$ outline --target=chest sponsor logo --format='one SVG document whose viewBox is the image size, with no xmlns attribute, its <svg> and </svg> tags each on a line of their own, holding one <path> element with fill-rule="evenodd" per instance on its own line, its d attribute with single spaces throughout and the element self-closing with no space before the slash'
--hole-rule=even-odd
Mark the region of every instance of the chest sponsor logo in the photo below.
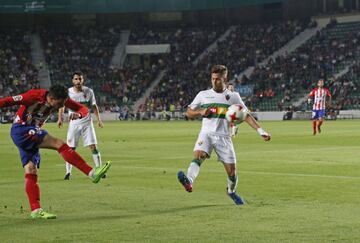
<svg viewBox="0 0 360 243">
<path fill-rule="evenodd" d="M 230 99 L 230 95 L 226 95 L 225 98 L 227 101 Z"/>
</svg>

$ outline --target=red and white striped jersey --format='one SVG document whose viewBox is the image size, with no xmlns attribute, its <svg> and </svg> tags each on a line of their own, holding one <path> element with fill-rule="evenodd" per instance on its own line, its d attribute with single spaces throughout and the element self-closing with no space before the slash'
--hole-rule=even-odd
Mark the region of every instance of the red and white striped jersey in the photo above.
<svg viewBox="0 0 360 243">
<path fill-rule="evenodd" d="M 328 89 L 324 88 L 322 88 L 316 87 L 318 88 L 313 89 L 310 94 L 309 96 L 314 98 L 313 110 L 324 110 L 325 108 L 326 96 L 331 97 L 331 95 Z"/>
<path fill-rule="evenodd" d="M 59 111 L 47 103 L 47 98 L 48 91 L 44 89 L 33 89 L 22 94 L 14 96 L 5 97 L 0 99 L 0 108 L 10 106 L 16 105 L 20 105 L 14 123 L 19 123 L 22 125 L 32 125 L 42 127 L 52 113 Z M 64 102 L 64 106 L 68 108 L 81 114 L 82 117 L 86 117 L 89 113 L 88 108 L 81 104 L 76 102 L 68 97 Z"/>
</svg>

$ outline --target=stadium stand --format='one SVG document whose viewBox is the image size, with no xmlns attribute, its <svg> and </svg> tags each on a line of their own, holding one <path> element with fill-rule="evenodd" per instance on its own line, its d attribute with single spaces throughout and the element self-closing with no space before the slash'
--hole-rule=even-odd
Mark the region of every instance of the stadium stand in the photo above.
<svg viewBox="0 0 360 243">
<path fill-rule="evenodd" d="M 141 108 L 141 110 L 150 112 L 164 110 L 162 109 L 170 110 L 170 107 L 176 107 L 176 109 L 182 109 L 191 101 L 198 91 L 210 86 L 209 81 L 209 70 L 212 64 L 219 63 L 228 66 L 231 75 L 239 73 L 247 67 L 252 66 L 261 61 L 273 52 L 282 46 L 307 27 L 307 22 L 292 21 L 274 23 L 258 25 L 244 25 L 238 26 L 224 41 L 219 42 L 216 50 L 208 54 L 195 66 L 185 60 L 179 59 L 179 61 L 175 60 L 168 70 L 166 75 Z M 189 53 L 186 48 L 180 53 Z"/>
<path fill-rule="evenodd" d="M 24 30 L 20 29 L 14 29 L 12 30 L 1 30 L 0 35 L 0 97 L 4 97 L 10 95 L 22 93 L 33 88 L 39 88 L 39 83 L 37 78 L 38 70 L 32 62 L 31 56 L 30 37 L 30 33 L 28 33 Z M 1 120 L 5 122 L 12 119 L 17 108 L 13 108 L 2 109 Z"/>
<path fill-rule="evenodd" d="M 333 75 L 344 69 L 348 65 L 355 61 L 360 51 L 358 43 L 360 37 L 359 33 L 360 29 L 360 23 L 346 23 L 342 24 L 330 23 L 329 26 L 292 53 L 282 56 L 270 61 L 267 65 L 261 67 L 257 66 L 249 79 L 256 84 L 256 93 L 260 94 L 271 87 L 275 92 L 277 96 L 270 98 L 257 97 L 262 101 L 253 104 L 258 110 L 282 110 L 288 106 L 294 101 L 305 95 L 313 86 L 317 79 L 322 78 L 327 80 L 333 79 Z"/>
</svg>

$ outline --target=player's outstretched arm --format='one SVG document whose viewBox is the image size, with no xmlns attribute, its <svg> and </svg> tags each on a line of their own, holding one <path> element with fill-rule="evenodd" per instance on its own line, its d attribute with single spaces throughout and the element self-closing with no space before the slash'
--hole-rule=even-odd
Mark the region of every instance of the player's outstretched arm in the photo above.
<svg viewBox="0 0 360 243">
<path fill-rule="evenodd" d="M 2 107 L 6 107 L 10 106 L 27 104 L 33 102 L 31 101 L 36 100 L 36 98 L 37 92 L 32 90 L 28 91 L 28 92 L 21 94 L 18 95 L 5 97 L 0 99 L 0 108 Z"/>
<path fill-rule="evenodd" d="M 97 119 L 98 125 L 100 128 L 103 128 L 103 123 L 101 119 L 99 109 L 97 105 L 95 104 L 93 105 L 94 111 L 94 113 Z"/>
<path fill-rule="evenodd" d="M 247 118 L 246 116 L 245 120 L 251 127 L 255 129 L 264 140 L 265 141 L 269 141 L 271 139 L 271 135 L 267 133 L 267 132 L 262 129 L 260 125 L 251 114 L 247 114 Z"/>
<path fill-rule="evenodd" d="M 188 108 L 186 112 L 186 116 L 191 119 L 202 116 L 203 117 L 205 117 L 209 115 L 210 114 L 210 110 L 209 108 L 203 109 L 199 109 L 193 110 L 195 109 Z"/>
<path fill-rule="evenodd" d="M 58 114 L 58 119 L 57 124 L 59 128 L 61 128 L 63 123 L 63 115 L 65 108 L 63 107 L 59 109 Z"/>
<path fill-rule="evenodd" d="M 69 98 L 65 100 L 64 106 L 74 111 L 75 112 L 71 114 L 70 119 L 71 120 L 77 119 L 79 118 L 86 117 L 89 113 L 88 108 L 85 106 Z"/>
</svg>

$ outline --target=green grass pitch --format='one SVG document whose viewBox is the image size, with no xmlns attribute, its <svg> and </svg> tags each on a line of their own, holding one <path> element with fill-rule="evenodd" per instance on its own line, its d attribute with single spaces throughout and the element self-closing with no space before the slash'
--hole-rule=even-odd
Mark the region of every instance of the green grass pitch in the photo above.
<svg viewBox="0 0 360 243">
<path fill-rule="evenodd" d="M 74 171 L 73 180 L 63 181 L 65 170 L 61 157 L 54 151 L 42 150 L 42 161 L 39 178 L 43 208 L 58 215 L 58 220 L 29 220 L 29 208 L 24 190 L 23 172 L 17 150 L 9 136 L 9 125 L 0 125 L 1 174 L 0 179 L 0 242 L 190 242 L 360 242 L 360 137 L 359 120 L 347 121 L 326 121 L 321 135 L 311 136 L 311 121 L 263 122 L 263 127 L 272 134 L 272 140 L 268 143 L 263 142 L 256 132 L 245 124 L 240 125 L 238 136 L 234 140 L 238 161 L 239 182 L 238 191 L 248 203 L 244 206 L 235 206 L 225 193 L 226 175 L 222 165 L 217 162 L 215 154 L 202 165 L 200 175 L 195 183 L 193 193 L 186 193 L 175 178 L 178 170 L 186 170 L 192 158 L 192 151 L 200 126 L 200 122 L 115 122 L 105 123 L 105 128 L 97 130 L 100 150 L 104 161 L 111 160 L 113 164 L 106 179 L 95 185 L 78 171 Z M 48 124 L 44 127 L 53 135 L 65 138 L 67 126 L 59 130 L 54 124 Z M 83 148 L 78 150 L 89 163 L 93 164 L 90 152 Z"/>
</svg>

